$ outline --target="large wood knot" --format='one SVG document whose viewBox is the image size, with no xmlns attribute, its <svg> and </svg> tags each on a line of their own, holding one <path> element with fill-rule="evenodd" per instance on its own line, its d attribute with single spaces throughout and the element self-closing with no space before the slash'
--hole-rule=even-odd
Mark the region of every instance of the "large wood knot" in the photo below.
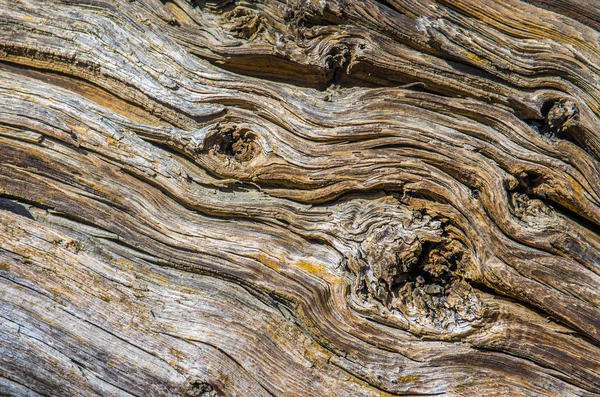
<svg viewBox="0 0 600 397">
<path fill-rule="evenodd" d="M 482 306 L 471 287 L 464 279 L 467 267 L 472 263 L 471 253 L 462 243 L 447 234 L 442 222 L 418 211 L 413 211 L 411 219 L 379 226 L 369 231 L 360 246 L 358 256 L 349 262 L 349 268 L 357 275 L 354 287 L 355 301 L 364 302 L 364 307 L 374 308 L 388 320 L 393 319 L 419 334 L 429 334 L 454 336 L 467 332 L 480 320 L 482 313 Z"/>
</svg>

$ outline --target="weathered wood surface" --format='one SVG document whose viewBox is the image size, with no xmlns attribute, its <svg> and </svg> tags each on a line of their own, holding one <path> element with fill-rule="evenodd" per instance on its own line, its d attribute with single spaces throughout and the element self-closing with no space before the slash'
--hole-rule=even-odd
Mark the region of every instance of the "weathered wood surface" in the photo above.
<svg viewBox="0 0 600 397">
<path fill-rule="evenodd" d="M 280 0 L 0 0 L 0 396 L 324 396 L 453 395 L 600 396 L 600 2 L 581 0 Z"/>
</svg>

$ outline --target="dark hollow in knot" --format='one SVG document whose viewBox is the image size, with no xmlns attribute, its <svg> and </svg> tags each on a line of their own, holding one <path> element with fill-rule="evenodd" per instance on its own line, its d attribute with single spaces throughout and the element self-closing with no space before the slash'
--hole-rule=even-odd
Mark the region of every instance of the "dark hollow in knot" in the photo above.
<svg viewBox="0 0 600 397">
<path fill-rule="evenodd" d="M 260 153 L 261 149 L 259 144 L 256 140 L 256 135 L 248 129 L 236 126 L 226 126 L 220 128 L 219 132 L 209 138 L 208 147 L 210 152 L 220 157 L 226 157 L 231 158 L 240 163 L 244 163 L 252 160 Z"/>
<path fill-rule="evenodd" d="M 213 387 L 208 383 L 199 381 L 192 381 L 188 386 L 186 392 L 186 396 L 193 397 L 216 397 L 217 394 Z"/>
<path fill-rule="evenodd" d="M 535 189 L 539 187 L 546 182 L 546 178 L 541 174 L 535 171 L 530 170 L 524 171 L 516 175 L 519 182 L 518 189 L 521 193 L 531 193 Z"/>
<path fill-rule="evenodd" d="M 558 138 L 565 139 L 574 142 L 576 141 L 577 129 L 579 122 L 579 110 L 576 103 L 569 99 L 553 99 L 545 102 L 540 111 L 543 119 L 530 120 L 526 120 L 531 127 L 540 134 L 550 139 Z"/>
</svg>

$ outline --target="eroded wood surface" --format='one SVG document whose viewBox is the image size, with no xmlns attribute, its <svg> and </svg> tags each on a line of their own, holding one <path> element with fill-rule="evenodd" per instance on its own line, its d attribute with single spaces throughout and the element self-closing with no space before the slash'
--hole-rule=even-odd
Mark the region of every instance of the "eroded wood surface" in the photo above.
<svg viewBox="0 0 600 397">
<path fill-rule="evenodd" d="M 600 2 L 576 0 L 489 1 L 485 0 L 209 0 L 0 0 L 0 396 L 349 396 L 432 395 L 588 396 L 600 394 Z"/>
</svg>

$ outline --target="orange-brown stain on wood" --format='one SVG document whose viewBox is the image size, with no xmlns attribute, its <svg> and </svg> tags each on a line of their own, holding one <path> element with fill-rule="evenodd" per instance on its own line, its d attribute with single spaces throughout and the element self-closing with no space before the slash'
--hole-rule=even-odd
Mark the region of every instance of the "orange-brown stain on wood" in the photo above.
<svg viewBox="0 0 600 397">
<path fill-rule="evenodd" d="M 335 283 L 340 281 L 339 277 L 335 276 L 326 266 L 320 263 L 302 260 L 294 262 L 294 266 L 308 272 L 309 273 L 318 276 L 331 283 Z"/>
<path fill-rule="evenodd" d="M 248 256 L 258 261 L 262 264 L 276 271 L 279 271 L 280 267 L 278 263 L 277 262 L 270 259 L 265 255 L 263 254 L 249 254 Z"/>
</svg>

